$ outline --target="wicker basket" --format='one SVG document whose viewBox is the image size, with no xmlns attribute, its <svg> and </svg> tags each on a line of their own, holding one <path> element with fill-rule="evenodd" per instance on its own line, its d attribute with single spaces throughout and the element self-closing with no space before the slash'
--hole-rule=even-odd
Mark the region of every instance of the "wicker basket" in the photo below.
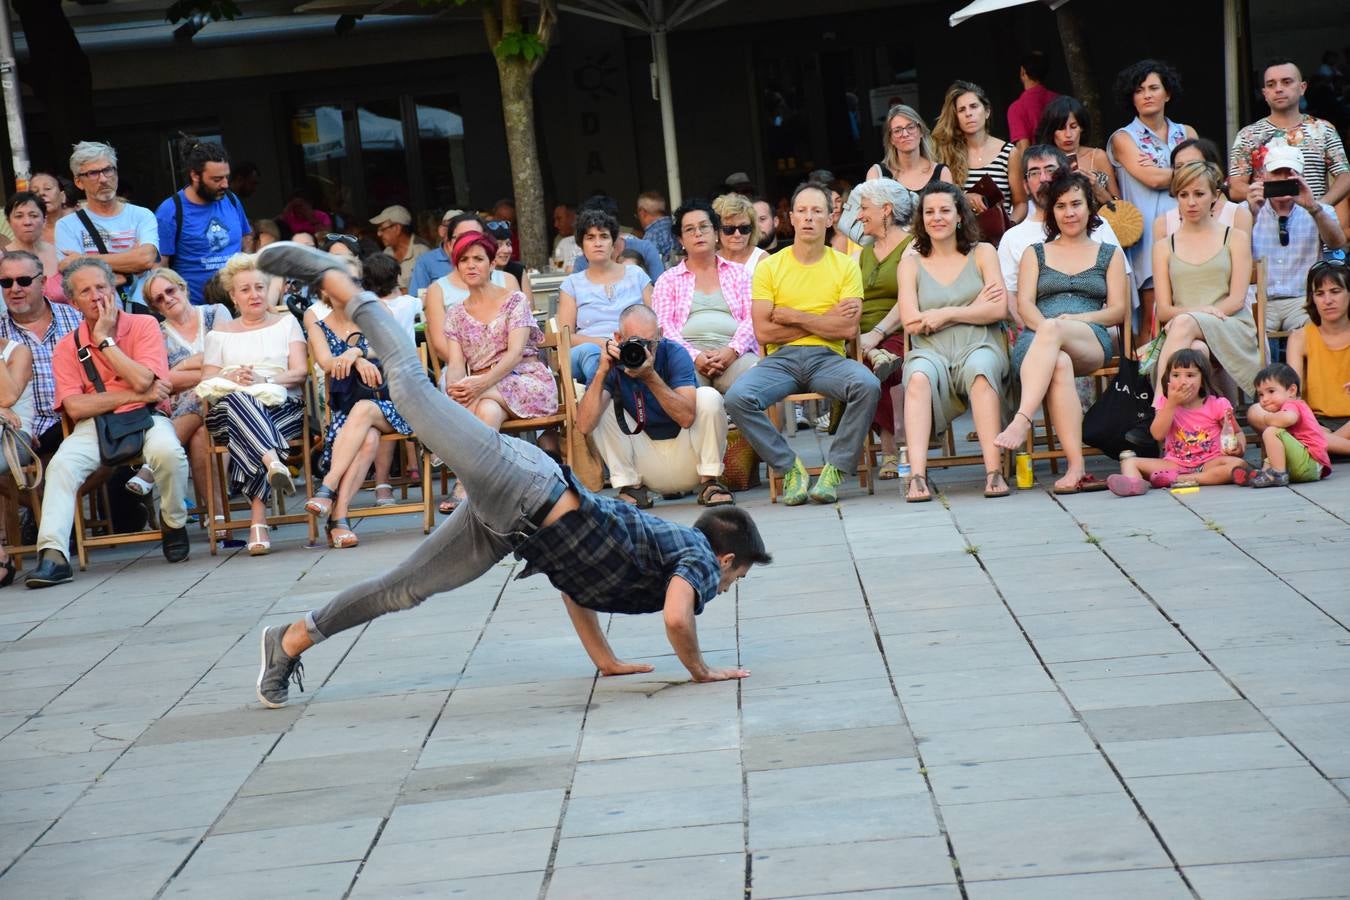
<svg viewBox="0 0 1350 900">
<path fill-rule="evenodd" d="M 722 481 L 731 491 L 740 492 L 760 485 L 760 461 L 754 449 L 738 429 L 733 428 L 728 432 L 727 445 L 723 460 L 724 466 Z"/>
</svg>

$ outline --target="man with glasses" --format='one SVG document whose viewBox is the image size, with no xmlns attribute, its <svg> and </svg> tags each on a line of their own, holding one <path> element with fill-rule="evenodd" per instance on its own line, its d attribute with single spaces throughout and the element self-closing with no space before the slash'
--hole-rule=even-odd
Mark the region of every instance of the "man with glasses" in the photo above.
<svg viewBox="0 0 1350 900">
<path fill-rule="evenodd" d="M 29 349 L 33 360 L 32 392 L 34 407 L 32 427 L 35 447 L 43 457 L 48 456 L 60 446 L 63 437 L 59 414 L 55 409 L 55 383 L 52 360 L 55 347 L 60 339 L 78 327 L 84 318 L 74 306 L 63 303 L 53 304 L 44 298 L 42 291 L 44 273 L 39 257 L 24 251 L 9 251 L 0 256 L 0 284 L 8 312 L 0 319 L 0 336 L 21 343 Z"/>
<path fill-rule="evenodd" d="M 386 208 L 369 221 L 376 226 L 376 234 L 384 248 L 383 253 L 399 262 L 400 270 L 397 284 L 401 292 L 408 293 L 417 259 L 430 249 L 414 237 L 410 211 L 402 205 L 393 205 Z"/>
<path fill-rule="evenodd" d="M 795 189 L 790 204 L 794 238 L 790 247 L 756 265 L 752 289 L 752 315 L 757 339 L 768 354 L 733 385 L 724 399 L 731 418 L 762 459 L 784 475 L 784 504 L 836 502 L 838 484 L 855 470 L 880 397 L 880 382 L 864 365 L 845 356 L 845 341 L 856 338 L 862 307 L 863 284 L 857 261 L 827 245 L 826 234 L 832 219 L 831 191 L 826 185 L 806 181 Z M 846 404 L 817 483 L 808 493 L 809 475 L 804 464 L 768 418 L 766 411 L 791 393 L 813 391 Z"/>
<path fill-rule="evenodd" d="M 140 283 L 146 272 L 159 263 L 159 230 L 155 216 L 150 210 L 123 201 L 117 196 L 118 183 L 117 154 L 113 147 L 103 143 L 85 141 L 75 145 L 69 162 L 77 189 L 83 191 L 86 199 L 82 208 L 58 221 L 55 230 L 55 246 L 61 258 L 60 267 L 63 272 L 79 258 L 98 256 L 114 271 L 122 307 L 139 302 Z"/>
<path fill-rule="evenodd" d="M 229 190 L 231 171 L 228 157 L 222 145 L 188 138 L 183 149 L 183 160 L 189 179 L 189 184 L 161 203 L 155 213 L 158 228 L 160 249 L 169 266 L 181 275 L 188 286 L 191 304 L 205 304 L 204 288 L 231 256 L 241 250 L 243 237 L 252 231 L 240 200 Z"/>
</svg>

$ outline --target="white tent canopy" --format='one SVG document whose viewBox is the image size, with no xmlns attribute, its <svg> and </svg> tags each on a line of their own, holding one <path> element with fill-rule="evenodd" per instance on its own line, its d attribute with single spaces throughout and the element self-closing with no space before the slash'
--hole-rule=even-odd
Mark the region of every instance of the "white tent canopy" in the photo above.
<svg viewBox="0 0 1350 900">
<path fill-rule="evenodd" d="M 313 110 L 316 141 L 302 144 L 306 161 L 340 158 L 346 155 L 345 130 L 341 108 L 337 106 L 320 106 Z M 362 107 L 357 108 L 360 144 L 363 150 L 399 150 L 405 146 L 402 120 L 378 115 Z M 418 137 L 433 139 L 462 139 L 464 135 L 463 118 L 451 111 L 423 105 L 417 105 Z"/>
<path fill-rule="evenodd" d="M 976 0 L 949 16 L 949 26 L 955 27 L 968 19 L 981 14 L 1018 6 L 1038 0 Z M 1069 0 L 1039 0 L 1054 10 L 1065 4 Z"/>
</svg>

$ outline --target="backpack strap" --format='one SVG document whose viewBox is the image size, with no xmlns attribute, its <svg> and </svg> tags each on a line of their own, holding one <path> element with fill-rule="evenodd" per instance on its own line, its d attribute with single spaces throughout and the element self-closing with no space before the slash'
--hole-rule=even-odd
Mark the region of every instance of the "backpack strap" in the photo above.
<svg viewBox="0 0 1350 900">
<path fill-rule="evenodd" d="M 175 209 L 175 231 L 174 252 L 173 256 L 179 255 L 183 224 L 183 203 L 181 191 L 175 191 L 172 196 Z"/>
</svg>

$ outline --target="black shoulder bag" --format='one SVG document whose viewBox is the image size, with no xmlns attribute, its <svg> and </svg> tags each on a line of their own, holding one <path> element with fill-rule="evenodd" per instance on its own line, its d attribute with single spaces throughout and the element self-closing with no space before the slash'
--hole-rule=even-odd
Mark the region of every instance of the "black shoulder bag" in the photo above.
<svg viewBox="0 0 1350 900">
<path fill-rule="evenodd" d="M 1095 447 L 1110 457 L 1118 459 L 1121 451 L 1132 450 L 1139 456 L 1157 456 L 1157 444 L 1149 431 L 1154 416 L 1152 383 L 1148 377 L 1139 373 L 1139 362 L 1127 356 L 1121 358 L 1118 373 L 1098 399 L 1085 413 L 1082 426 L 1082 440 L 1088 446 Z"/>
<path fill-rule="evenodd" d="M 138 409 L 122 412 L 111 412 L 100 414 L 94 417 L 101 463 L 110 467 L 126 464 L 142 455 L 144 443 L 144 433 L 153 423 L 149 406 L 143 405 Z M 97 393 L 106 393 L 106 388 L 92 359 L 92 350 L 86 345 L 80 345 L 77 350 L 77 356 Z"/>
<path fill-rule="evenodd" d="M 372 387 L 364 383 L 354 364 L 348 375 L 341 379 L 332 379 L 330 385 L 330 401 L 333 409 L 348 412 L 359 402 L 363 400 L 377 401 L 389 399 L 388 385 L 383 379 L 378 387 Z M 346 338 L 347 346 L 359 348 L 365 336 L 360 332 L 354 331 Z M 383 373 L 382 364 L 378 358 L 363 355 L 364 358 Z"/>
</svg>

